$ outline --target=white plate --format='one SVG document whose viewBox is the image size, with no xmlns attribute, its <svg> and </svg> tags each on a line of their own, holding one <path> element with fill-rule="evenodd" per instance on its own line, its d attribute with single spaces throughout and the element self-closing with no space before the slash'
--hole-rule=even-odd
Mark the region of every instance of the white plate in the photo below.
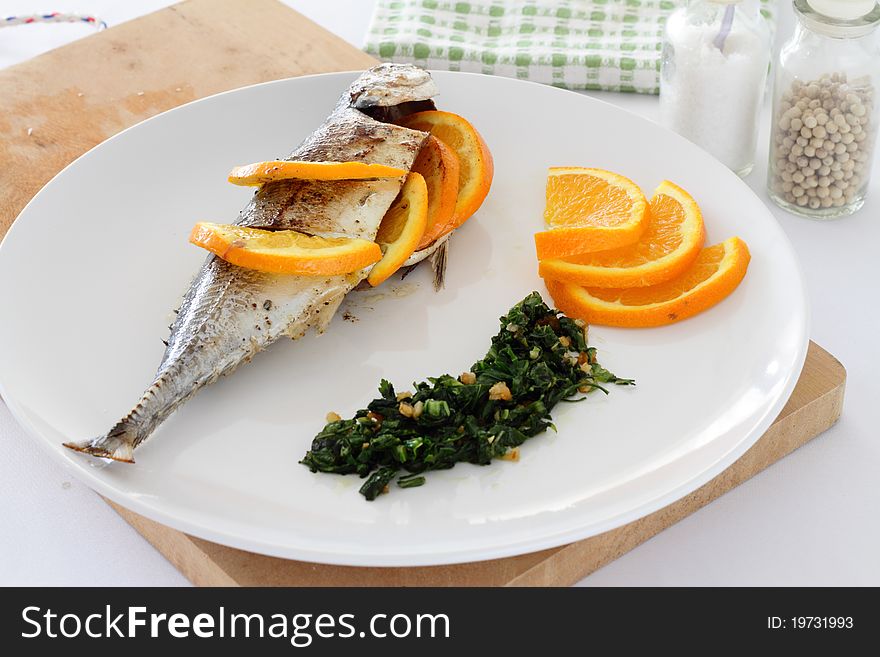
<svg viewBox="0 0 880 657">
<path fill-rule="evenodd" d="M 446 289 L 435 295 L 425 270 L 375 291 L 353 293 L 345 308 L 356 320 L 337 315 L 326 335 L 278 343 L 239 371 L 196 395 L 138 450 L 136 466 L 92 460 L 63 449 L 62 441 L 103 434 L 137 400 L 160 360 L 171 314 L 205 255 L 186 241 L 195 220 L 233 221 L 253 191 L 225 184 L 226 172 L 235 164 L 283 156 L 322 121 L 355 74 L 343 73 L 291 79 L 240 89 L 186 105 L 126 130 L 83 156 L 55 177 L 22 212 L 0 248 L 0 391 L 17 418 L 40 443 L 98 492 L 147 517 L 204 538 L 256 552 L 317 562 L 357 565 L 426 565 L 495 558 L 557 546 L 630 522 L 687 494 L 720 472 L 753 444 L 780 411 L 802 367 L 808 341 L 806 293 L 792 248 L 770 213 L 741 180 L 697 147 L 643 119 L 575 93 L 499 77 L 436 72 L 439 107 L 471 118 L 495 153 L 495 183 L 483 208 L 452 240 Z M 358 477 L 313 474 L 298 463 L 330 409 L 347 416 L 373 397 L 382 376 L 404 389 L 414 380 L 446 372 L 457 374 L 484 355 L 500 315 L 534 288 L 547 295 L 536 271 L 532 234 L 541 228 L 546 168 L 551 165 L 592 165 L 622 172 L 650 191 L 665 177 L 687 188 L 703 207 L 711 243 L 736 234 L 747 240 L 753 257 L 746 279 L 726 301 L 700 316 L 669 327 L 642 331 L 595 327 L 590 334 L 603 364 L 620 375 L 637 379 L 636 389 L 618 388 L 580 404 L 561 404 L 553 413 L 559 430 L 528 440 L 520 460 L 429 473 L 427 485 L 363 501 Z"/>
</svg>

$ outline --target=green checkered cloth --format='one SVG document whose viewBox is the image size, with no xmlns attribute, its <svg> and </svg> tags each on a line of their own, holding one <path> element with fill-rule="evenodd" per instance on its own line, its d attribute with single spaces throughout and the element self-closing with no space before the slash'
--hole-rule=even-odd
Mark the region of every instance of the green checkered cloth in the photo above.
<svg viewBox="0 0 880 657">
<path fill-rule="evenodd" d="M 653 94 L 659 92 L 659 70 L 665 20 L 672 11 L 685 4 L 686 0 L 471 0 L 458 2 L 442 0 L 377 0 L 365 47 L 367 52 L 385 61 L 414 63 L 425 68 L 484 73 L 531 80 L 569 89 L 626 91 Z M 761 0 L 764 16 L 771 20 L 776 0 Z"/>
</svg>

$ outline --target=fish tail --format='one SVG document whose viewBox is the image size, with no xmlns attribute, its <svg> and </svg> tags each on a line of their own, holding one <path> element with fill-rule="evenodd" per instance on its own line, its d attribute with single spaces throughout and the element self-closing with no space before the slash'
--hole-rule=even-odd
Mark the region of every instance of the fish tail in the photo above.
<svg viewBox="0 0 880 657">
<path fill-rule="evenodd" d="M 122 421 L 115 426 L 110 432 L 103 436 L 79 442 L 65 442 L 64 446 L 75 451 L 86 453 L 93 456 L 107 458 L 128 463 L 134 463 L 133 452 L 139 441 L 137 432 L 128 422 Z"/>
<path fill-rule="evenodd" d="M 179 384 L 187 389 L 187 394 L 176 394 L 176 386 L 169 384 L 180 376 L 179 364 L 171 363 L 160 372 L 132 410 L 124 417 L 105 435 L 82 441 L 71 441 L 62 444 L 69 449 L 94 456 L 134 464 L 133 452 L 176 408 L 212 379 L 184 380 Z"/>
</svg>

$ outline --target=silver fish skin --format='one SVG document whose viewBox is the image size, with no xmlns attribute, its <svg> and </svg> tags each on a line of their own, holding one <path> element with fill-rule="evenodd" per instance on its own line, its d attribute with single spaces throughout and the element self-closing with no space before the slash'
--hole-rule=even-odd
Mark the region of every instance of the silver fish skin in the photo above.
<svg viewBox="0 0 880 657">
<path fill-rule="evenodd" d="M 134 462 L 133 452 L 170 415 L 201 388 L 230 373 L 283 335 L 298 339 L 311 328 L 323 332 L 345 295 L 367 276 L 369 268 L 347 275 L 316 277 L 270 274 L 239 268 L 212 255 L 208 257 L 182 301 L 155 378 L 132 410 L 104 435 L 86 441 L 63 443 L 72 450 L 125 462 Z M 350 86 L 326 121 L 287 158 L 310 161 L 355 161 L 384 164 L 408 171 L 428 134 L 384 122 L 417 110 L 432 108 L 436 88 L 429 74 L 411 65 L 383 64 L 366 71 Z M 355 181 L 278 181 L 261 186 L 236 223 L 241 225 L 276 230 L 293 229 L 315 235 L 357 237 L 374 240 L 382 217 L 400 190 L 403 178 Z"/>
</svg>

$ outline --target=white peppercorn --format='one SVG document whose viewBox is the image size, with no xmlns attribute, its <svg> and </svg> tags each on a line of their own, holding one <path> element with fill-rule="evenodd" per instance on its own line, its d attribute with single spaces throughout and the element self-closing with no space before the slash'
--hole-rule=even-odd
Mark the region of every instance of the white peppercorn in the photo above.
<svg viewBox="0 0 880 657">
<path fill-rule="evenodd" d="M 827 73 L 812 81 L 795 80 L 782 92 L 776 112 L 771 148 L 769 181 L 771 188 L 781 201 L 813 210 L 839 208 L 862 194 L 867 184 L 875 126 L 872 121 L 874 91 L 867 77 L 849 82 L 844 72 Z"/>
</svg>

